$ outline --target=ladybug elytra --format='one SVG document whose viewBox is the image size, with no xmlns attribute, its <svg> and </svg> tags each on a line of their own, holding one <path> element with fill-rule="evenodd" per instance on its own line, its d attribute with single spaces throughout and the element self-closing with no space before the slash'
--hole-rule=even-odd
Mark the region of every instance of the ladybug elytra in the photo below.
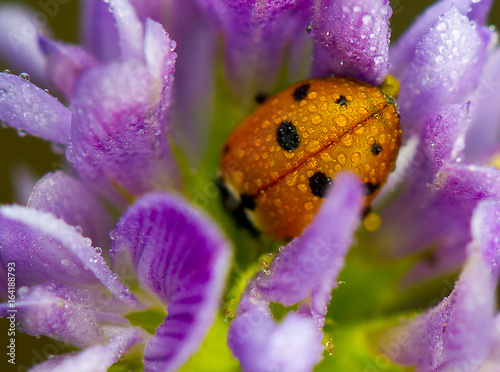
<svg viewBox="0 0 500 372">
<path fill-rule="evenodd" d="M 311 222 L 336 174 L 344 169 L 358 174 L 365 186 L 367 207 L 394 168 L 400 145 L 401 134 L 398 109 L 393 97 L 397 97 L 397 81 L 390 75 L 380 88 L 354 79 L 342 77 L 313 79 L 295 84 L 274 96 L 268 98 L 231 133 L 222 150 L 219 185 L 227 208 L 231 211 L 253 231 L 262 231 L 279 240 L 286 240 L 300 235 L 305 227 Z"/>
</svg>

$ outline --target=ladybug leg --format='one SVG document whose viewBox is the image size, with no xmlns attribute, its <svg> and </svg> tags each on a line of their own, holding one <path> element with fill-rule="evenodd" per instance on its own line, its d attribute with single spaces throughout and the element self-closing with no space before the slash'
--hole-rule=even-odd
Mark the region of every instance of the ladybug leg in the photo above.
<svg viewBox="0 0 500 372">
<path fill-rule="evenodd" d="M 256 206 L 255 202 L 251 196 L 244 194 L 239 198 L 232 193 L 227 185 L 222 178 L 218 177 L 215 182 L 219 190 L 224 208 L 233 216 L 237 224 L 237 226 L 245 229 L 254 237 L 260 237 L 260 232 L 252 223 L 249 218 L 246 211 L 249 210 L 254 210 Z"/>
</svg>

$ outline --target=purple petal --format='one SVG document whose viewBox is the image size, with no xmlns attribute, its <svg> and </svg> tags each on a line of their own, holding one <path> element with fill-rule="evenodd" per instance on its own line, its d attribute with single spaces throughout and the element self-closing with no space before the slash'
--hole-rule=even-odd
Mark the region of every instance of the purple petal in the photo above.
<svg viewBox="0 0 500 372">
<path fill-rule="evenodd" d="M 130 0 L 130 2 L 134 8 L 140 20 L 144 20 L 151 19 L 161 23 L 163 19 L 170 16 L 173 17 L 179 17 L 178 13 L 172 12 L 172 5 L 176 2 L 169 0 L 170 1 L 158 0 Z M 186 0 L 181 3 L 183 3 L 188 0 Z"/>
<path fill-rule="evenodd" d="M 425 278 L 424 274 L 455 269 L 462 263 L 465 256 L 464 246 L 470 240 L 469 225 L 471 215 L 476 203 L 467 201 L 463 194 L 453 192 L 450 188 L 441 184 L 445 176 L 440 171 L 449 164 L 462 161 L 462 153 L 464 142 L 464 135 L 467 129 L 469 104 L 452 105 L 428 121 L 421 134 L 421 138 L 411 165 L 406 175 L 406 190 L 388 206 L 382 212 L 383 228 L 373 235 L 375 244 L 387 250 L 389 255 L 397 257 L 434 246 L 440 250 L 434 253 L 430 262 L 423 262 L 408 276 L 421 280 Z"/>
<path fill-rule="evenodd" d="M 158 109 L 158 115 L 160 122 L 167 124 L 166 116 L 172 100 L 172 95 L 175 67 L 175 62 L 177 55 L 174 51 L 176 45 L 175 41 L 171 40 L 161 25 L 149 19 L 146 22 L 146 28 L 144 40 L 144 51 L 146 62 L 153 77 L 162 88 L 161 95 L 161 100 Z"/>
<path fill-rule="evenodd" d="M 489 356 L 482 366 L 479 372 L 497 372 L 500 368 L 500 314 L 496 313 L 495 322 L 493 332 L 493 345 Z"/>
<path fill-rule="evenodd" d="M 311 0 L 290 0 L 243 1 L 245 0 L 231 1 L 199 0 L 201 4 L 216 21 L 225 34 L 225 43 L 226 61 L 230 82 L 236 95 L 254 94 L 260 91 L 269 89 L 275 82 L 281 67 L 281 62 L 285 47 L 294 43 L 300 34 L 305 34 L 305 29 L 310 19 Z"/>
<path fill-rule="evenodd" d="M 212 120 L 211 110 L 213 109 L 214 76 L 216 56 L 216 32 L 206 32 L 212 28 L 207 16 L 202 12 L 194 0 L 185 0 L 181 1 L 170 1 L 168 11 L 163 12 L 168 16 L 163 23 L 171 36 L 177 43 L 176 50 L 178 54 L 175 75 L 176 81 L 174 87 L 175 103 L 172 107 L 172 113 L 176 123 L 183 123 L 176 127 L 172 134 L 185 155 L 192 164 L 198 164 L 207 149 L 209 132 Z M 145 6 L 141 4 L 141 10 Z"/>
<path fill-rule="evenodd" d="M 425 131 L 422 146 L 426 149 L 423 149 L 428 155 L 433 166 L 429 172 L 429 176 L 435 176 L 445 162 L 458 162 L 462 161 L 465 144 L 465 137 L 468 126 L 468 118 L 470 102 L 459 105 L 451 105 L 445 108 L 442 112 L 427 123 L 427 127 Z"/>
<path fill-rule="evenodd" d="M 476 203 L 482 200 L 493 197 L 500 198 L 500 170 L 493 167 L 485 167 L 467 164 L 448 164 L 441 170 L 441 174 L 436 182 L 437 187 L 445 189 L 449 193 L 457 196 L 462 200 L 472 203 Z"/>
<path fill-rule="evenodd" d="M 8 263 L 14 262 L 16 269 L 16 283 L 20 286 L 27 286 L 39 284 L 51 281 L 58 283 L 80 287 L 102 285 L 120 300 L 130 305 L 135 305 L 136 301 L 125 286 L 116 279 L 104 260 L 92 247 L 90 239 L 84 237 L 71 226 L 67 225 L 63 220 L 55 218 L 52 214 L 42 212 L 18 206 L 1 206 L 0 211 L 0 260 L 3 266 L 7 267 Z"/>
<path fill-rule="evenodd" d="M 240 361 L 243 371 L 310 371 L 321 359 L 324 348 L 321 343 L 323 334 L 312 318 L 296 313 L 291 312 L 279 324 L 272 319 L 267 302 L 257 299 L 247 292 L 242 299 L 238 308 L 240 312 L 231 323 L 228 334 L 228 344 L 232 352 Z"/>
<path fill-rule="evenodd" d="M 128 0 L 109 0 L 109 10 L 114 17 L 118 31 L 121 54 L 121 57 L 126 58 L 137 58 L 142 60 L 143 38 L 144 32 L 143 25 L 140 21 L 133 7 Z"/>
<path fill-rule="evenodd" d="M 184 363 L 199 345 L 211 324 L 217 311 L 221 297 L 230 258 L 229 248 L 219 231 L 205 218 L 189 207 L 182 201 L 166 194 L 150 194 L 137 201 L 120 220 L 114 233 L 113 249 L 117 251 L 128 250 L 141 284 L 155 293 L 167 305 L 168 315 L 146 347 L 144 355 L 144 363 L 146 370 L 158 370 L 169 371 L 174 370 Z"/>
<path fill-rule="evenodd" d="M 336 287 L 336 278 L 344 263 L 344 258 L 352 241 L 354 233 L 358 225 L 363 199 L 363 192 L 357 176 L 349 175 L 340 175 L 335 180 L 335 185 L 312 222 L 306 229 L 303 234 L 287 245 L 284 250 L 277 255 L 270 266 L 270 275 L 263 275 L 257 282 L 257 287 L 266 299 L 289 306 L 303 300 L 313 292 L 313 313 L 320 319 L 325 313 L 332 289 Z"/>
<path fill-rule="evenodd" d="M 500 244 L 497 237 L 500 233 L 500 205 L 494 201 L 487 201 L 480 204 L 476 210 L 472 222 L 472 232 L 474 240 L 468 247 L 469 258 L 463 271 L 451 295 L 443 300 L 438 306 L 428 311 L 411 322 L 404 332 L 411 337 L 402 346 L 402 353 L 395 358 L 399 363 L 408 364 L 418 364 L 418 371 L 456 370 L 465 365 L 471 370 L 477 370 L 489 353 L 492 342 L 492 331 L 494 324 L 494 312 L 496 305 L 495 294 L 498 272 L 498 263 L 500 252 Z"/>
<path fill-rule="evenodd" d="M 498 120 L 500 117 L 500 81 L 498 78 L 498 71 L 500 71 L 500 49 L 498 49 L 488 57 L 478 84 L 475 90 L 467 97 L 471 102 L 471 124 L 467 134 L 466 157 L 471 161 L 479 160 L 484 161 L 484 154 L 492 153 L 498 145 L 500 137 L 500 124 Z"/>
<path fill-rule="evenodd" d="M 77 179 L 61 171 L 53 173 L 49 173 L 42 178 L 35 186 L 26 206 L 40 211 L 51 213 L 58 218 L 62 218 L 68 225 L 81 227 L 84 236 L 91 237 L 96 245 L 102 246 L 109 246 L 109 232 L 112 228 L 112 224 L 111 217 L 93 193 L 81 182 Z"/>
<path fill-rule="evenodd" d="M 138 17 L 134 9 L 128 0 L 111 0 L 107 1 L 97 0 L 87 0 L 84 4 L 83 13 L 84 11 L 83 36 L 83 40 L 88 50 L 92 51 L 95 55 L 104 60 L 116 59 L 117 57 L 137 59 L 142 60 L 143 35 L 144 33 L 143 26 Z M 119 46 L 118 51 L 116 46 Z"/>
<path fill-rule="evenodd" d="M 68 354 L 64 354 L 53 359 L 37 365 L 30 369 L 30 372 L 85 372 L 89 371 L 98 372 L 106 372 L 110 366 L 117 362 L 122 355 L 132 346 L 137 343 L 142 342 L 145 338 L 144 332 L 139 327 L 129 327 L 115 335 L 106 346 L 96 345 L 78 353 Z"/>
<path fill-rule="evenodd" d="M 123 62 L 109 64 L 93 68 L 82 76 L 71 107 L 73 115 L 72 124 L 73 147 L 68 149 L 67 156 L 70 161 L 75 162 L 80 176 L 89 183 L 98 191 L 119 203 L 123 203 L 122 195 L 137 196 L 148 191 L 168 188 L 177 183 L 177 168 L 171 152 L 165 132 L 165 123 L 160 122 L 157 116 L 157 112 L 162 88 L 143 65 L 133 62 Z"/>
<path fill-rule="evenodd" d="M 416 132 L 430 118 L 441 110 L 445 105 L 460 101 L 465 95 L 477 82 L 485 59 L 486 49 L 491 36 L 491 30 L 479 29 L 453 6 L 427 35 L 419 45 L 414 59 L 410 65 L 406 74 L 402 79 L 400 96 L 398 101 L 401 109 L 402 125 L 410 130 L 406 130 L 406 136 Z"/>
<path fill-rule="evenodd" d="M 332 75 L 348 76 L 368 82 L 374 85 L 380 85 L 386 77 L 389 66 L 389 41 L 390 35 L 389 22 L 392 12 L 388 0 L 365 1 L 344 0 L 337 1 L 329 0 L 315 0 L 314 13 L 313 33 L 315 44 L 313 69 L 312 74 L 316 77 L 324 77 Z"/>
<path fill-rule="evenodd" d="M 112 299 L 105 297 L 97 291 L 73 288 L 53 283 L 34 286 L 30 288 L 26 287 L 19 287 L 15 304 L 16 318 L 22 325 L 24 332 L 30 335 L 44 335 L 70 344 L 80 348 L 86 347 L 104 342 L 108 332 L 99 325 L 104 321 L 107 327 L 113 324 L 122 326 L 128 324 L 127 320 L 118 315 L 101 309 L 104 307 L 108 308 Z M 0 314 L 5 317 L 11 316 L 12 310 L 9 303 L 0 304 Z M 100 310 L 92 305 L 100 305 Z"/>
<path fill-rule="evenodd" d="M 47 60 L 46 69 L 46 74 L 48 81 L 64 94 L 66 98 L 70 100 L 73 98 L 78 80 L 82 72 L 96 65 L 98 61 L 84 49 L 78 46 L 56 42 L 45 37 L 40 37 L 40 45 Z"/>
<path fill-rule="evenodd" d="M 396 44 L 391 47 L 390 52 L 390 59 L 392 67 L 391 73 L 400 79 L 402 78 L 407 68 L 415 57 L 415 50 L 422 39 L 429 31 L 429 29 L 437 24 L 444 13 L 448 12 L 453 4 L 461 14 L 467 15 L 470 20 L 475 21 L 482 26 L 485 21 L 493 0 L 442 0 L 437 2 L 426 10 L 398 40 Z"/>
<path fill-rule="evenodd" d="M 119 37 L 114 16 L 110 11 L 110 5 L 102 0 L 86 0 L 82 2 L 82 26 L 81 33 L 84 46 L 88 50 L 101 60 L 106 61 L 118 58 L 120 55 L 120 50 Z"/>
<path fill-rule="evenodd" d="M 0 73 L 0 120 L 4 121 L 10 126 L 36 136 L 52 141 L 67 144 L 70 136 L 70 124 L 71 116 L 70 111 L 55 98 L 41 89 L 20 77 L 8 74 Z"/>
<path fill-rule="evenodd" d="M 40 28 L 40 17 L 46 17 L 45 13 L 41 12 L 36 13 L 26 7 L 12 4 L 0 6 L 0 54 L 4 62 L 20 73 L 25 72 L 29 73 L 32 79 L 41 82 L 45 82 L 45 59 L 38 44 L 38 35 L 45 30 Z"/>
</svg>

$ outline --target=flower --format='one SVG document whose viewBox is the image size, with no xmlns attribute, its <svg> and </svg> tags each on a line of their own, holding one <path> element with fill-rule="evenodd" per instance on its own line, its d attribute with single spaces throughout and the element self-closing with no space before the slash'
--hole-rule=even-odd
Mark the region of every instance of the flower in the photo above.
<svg viewBox="0 0 500 372">
<path fill-rule="evenodd" d="M 37 182 L 26 206 L 0 206 L 0 256 L 3 292 L 16 297 L 17 316 L 26 334 L 51 336 L 83 350 L 62 355 L 34 367 L 39 370 L 105 370 L 130 348 L 130 363 L 138 358 L 132 350 L 139 349 L 146 370 L 176 370 L 189 360 L 195 370 L 237 368 L 222 346 L 226 332 L 228 346 L 245 371 L 335 369 L 402 369 L 415 364 L 418 370 L 498 370 L 499 327 L 495 297 L 500 249 L 500 172 L 495 165 L 498 158 L 498 96 L 494 88 L 498 57 L 496 31 L 484 25 L 491 1 L 439 1 L 425 11 L 391 48 L 389 21 L 393 11 L 386 0 L 286 0 L 257 2 L 217 0 L 162 1 L 88 0 L 83 3 L 83 47 L 50 40 L 28 12 L 12 6 L 0 8 L 1 50 L 21 64 L 41 86 L 49 85 L 59 99 L 19 76 L 0 73 L 0 118 L 10 126 L 63 146 L 70 169 L 50 173 Z M 399 101 L 404 142 L 397 170 L 373 206 L 384 222 L 378 230 L 376 213 L 368 216 L 359 230 L 364 188 L 355 176 L 340 173 L 317 215 L 302 235 L 282 247 L 265 238 L 256 240 L 237 228 L 221 210 L 214 181 L 220 148 L 230 128 L 251 108 L 254 95 L 302 78 L 345 75 L 379 86 L 390 72 L 401 82 Z M 455 272 L 464 267 L 449 296 L 433 286 L 431 281 Z M 214 319 L 220 319 L 221 300 L 231 323 L 210 329 Z M 17 293 L 6 279 L 15 270 Z M 1 315 L 9 317 L 9 301 L 0 306 Z M 233 270 L 227 279 L 231 263 L 230 240 L 233 244 Z M 149 317 L 165 319 L 147 327 Z M 429 296 L 438 296 L 435 306 L 428 306 Z M 222 356 L 214 366 L 207 355 Z M 209 341 L 195 354 L 207 332 Z M 260 264 L 258 255 L 271 252 Z M 334 356 L 324 358 L 325 348 Z"/>
</svg>

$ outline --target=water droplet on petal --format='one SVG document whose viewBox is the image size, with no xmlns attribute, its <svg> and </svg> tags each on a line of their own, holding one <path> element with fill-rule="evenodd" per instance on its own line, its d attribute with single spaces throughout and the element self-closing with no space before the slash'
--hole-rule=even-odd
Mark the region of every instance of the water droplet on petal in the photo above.
<svg viewBox="0 0 500 372">
<path fill-rule="evenodd" d="M 100 247 L 95 247 L 95 250 L 96 254 L 101 255 L 102 253 L 102 248 Z"/>
<path fill-rule="evenodd" d="M 18 294 L 21 298 L 22 297 L 26 295 L 30 292 L 30 288 L 27 286 L 23 286 L 18 289 Z"/>
<path fill-rule="evenodd" d="M 29 80 L 31 79 L 29 74 L 24 72 L 19 75 L 22 79 L 23 79 L 27 81 L 31 81 Z"/>
<path fill-rule="evenodd" d="M 76 157 L 72 146 L 70 145 L 66 150 L 65 156 L 66 154 L 66 159 L 71 163 L 75 163 L 76 161 Z"/>
<path fill-rule="evenodd" d="M 60 265 L 67 266 L 71 263 L 70 262 L 68 259 L 64 258 L 62 259 L 61 259 L 60 263 L 62 264 Z"/>
<path fill-rule="evenodd" d="M 8 92 L 6 89 L 2 88 L 0 88 L 0 101 L 4 100 L 7 96 Z"/>
</svg>

